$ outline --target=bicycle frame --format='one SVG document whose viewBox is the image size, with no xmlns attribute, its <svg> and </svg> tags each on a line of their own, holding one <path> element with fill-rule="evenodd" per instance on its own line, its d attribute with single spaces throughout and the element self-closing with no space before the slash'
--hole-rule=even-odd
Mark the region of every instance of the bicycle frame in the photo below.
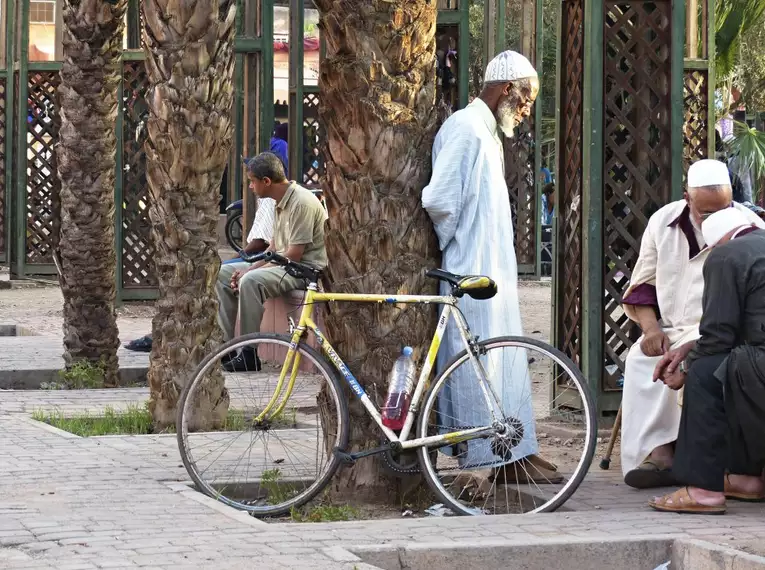
<svg viewBox="0 0 765 570">
<path fill-rule="evenodd" d="M 493 433 L 498 420 L 495 409 L 500 400 L 488 379 L 483 366 L 472 350 L 470 330 L 462 314 L 456 309 L 457 299 L 451 296 L 345 294 L 319 292 L 313 282 L 307 289 L 299 322 L 292 333 L 291 342 L 273 396 L 262 412 L 255 418 L 255 422 L 264 420 L 267 415 L 272 418 L 278 416 L 284 408 L 291 395 L 300 364 L 300 356 L 296 349 L 309 331 L 314 335 L 322 350 L 335 368 L 344 378 L 350 388 L 391 443 L 398 442 L 404 450 L 426 446 L 433 447 L 465 441 Z M 443 308 L 428 353 L 416 384 L 404 425 L 399 436 L 383 424 L 380 411 L 348 368 L 313 320 L 313 305 L 322 302 L 344 302 L 394 304 L 440 304 Z M 453 316 L 478 378 L 483 395 L 492 415 L 492 425 L 415 439 L 409 439 L 420 401 L 425 392 L 447 324 Z M 269 413 L 278 400 L 289 370 L 291 370 L 284 397 L 273 413 Z"/>
</svg>

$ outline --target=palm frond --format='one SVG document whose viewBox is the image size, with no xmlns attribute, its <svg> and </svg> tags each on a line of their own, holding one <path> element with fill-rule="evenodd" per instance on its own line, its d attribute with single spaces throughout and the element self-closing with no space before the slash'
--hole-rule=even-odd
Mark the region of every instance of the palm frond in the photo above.
<svg viewBox="0 0 765 570">
<path fill-rule="evenodd" d="M 747 124 L 736 121 L 733 125 L 733 136 L 727 144 L 728 150 L 731 154 L 737 154 L 741 165 L 750 171 L 753 181 L 758 181 L 765 177 L 765 133 L 749 126 Z M 755 183 L 755 187 L 760 186 Z"/>
</svg>

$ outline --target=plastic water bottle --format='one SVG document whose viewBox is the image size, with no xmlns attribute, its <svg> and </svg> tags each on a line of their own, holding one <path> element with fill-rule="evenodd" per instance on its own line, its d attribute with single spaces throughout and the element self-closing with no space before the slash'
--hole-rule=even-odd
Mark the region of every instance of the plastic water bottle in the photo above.
<svg viewBox="0 0 765 570">
<path fill-rule="evenodd" d="M 407 346 L 403 348 L 402 354 L 397 360 L 390 375 L 388 385 L 388 392 L 385 403 L 381 411 L 383 424 L 391 430 L 402 430 L 410 406 L 412 389 L 414 384 L 415 364 L 412 357 L 413 349 Z"/>
</svg>

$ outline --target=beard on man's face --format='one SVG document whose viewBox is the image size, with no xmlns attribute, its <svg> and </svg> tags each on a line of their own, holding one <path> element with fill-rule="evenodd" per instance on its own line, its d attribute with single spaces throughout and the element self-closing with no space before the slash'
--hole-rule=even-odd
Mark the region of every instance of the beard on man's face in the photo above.
<svg viewBox="0 0 765 570">
<path fill-rule="evenodd" d="M 514 138 L 514 130 L 519 122 L 516 117 L 517 113 L 517 102 L 514 97 L 508 95 L 502 98 L 497 109 L 497 120 L 499 128 L 507 138 Z"/>
</svg>

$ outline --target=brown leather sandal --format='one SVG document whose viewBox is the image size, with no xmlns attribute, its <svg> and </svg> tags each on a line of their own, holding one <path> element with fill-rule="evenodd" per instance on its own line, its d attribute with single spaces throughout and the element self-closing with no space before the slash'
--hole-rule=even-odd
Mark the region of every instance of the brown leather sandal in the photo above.
<svg viewBox="0 0 765 570">
<path fill-rule="evenodd" d="M 749 493 L 734 491 L 732 489 L 729 478 L 729 474 L 725 474 L 724 489 L 726 498 L 729 499 L 744 502 L 760 503 L 765 502 L 765 493 Z"/>
<path fill-rule="evenodd" d="M 625 476 L 624 481 L 628 486 L 639 489 L 644 489 L 662 487 L 670 487 L 676 485 L 671 469 L 663 465 L 652 459 L 647 459 L 636 468 L 630 471 Z"/>
<path fill-rule="evenodd" d="M 684 488 L 662 497 L 658 497 L 649 502 L 649 506 L 658 511 L 682 514 L 695 514 L 718 515 L 726 514 L 726 504 L 713 506 L 701 504 L 691 497 L 688 486 Z"/>
</svg>

